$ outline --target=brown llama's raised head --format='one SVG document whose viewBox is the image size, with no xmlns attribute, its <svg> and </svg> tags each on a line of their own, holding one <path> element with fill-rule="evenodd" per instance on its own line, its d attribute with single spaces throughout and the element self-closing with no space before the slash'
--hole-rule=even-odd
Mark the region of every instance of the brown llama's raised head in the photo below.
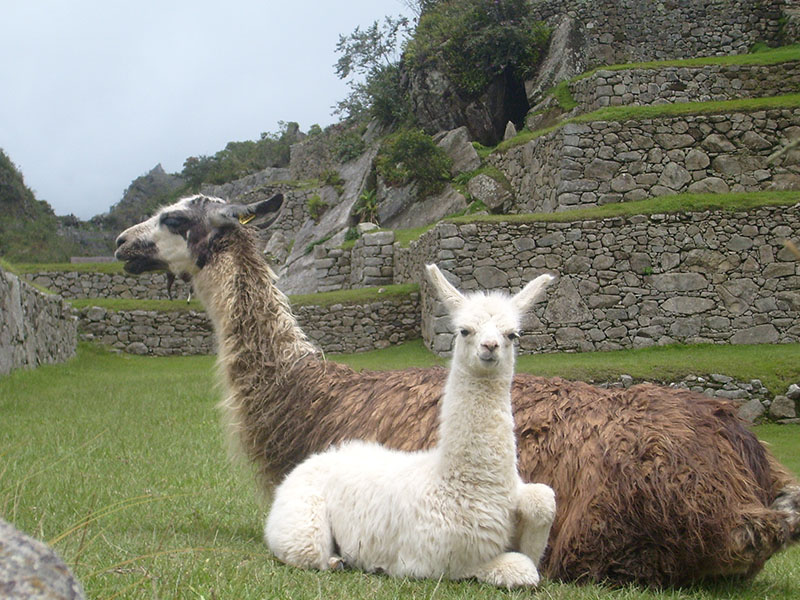
<svg viewBox="0 0 800 600">
<path fill-rule="evenodd" d="M 125 263 L 124 267 L 127 272 L 137 274 L 147 271 L 166 270 L 174 275 L 185 279 L 193 276 L 207 264 L 215 247 L 220 247 L 225 238 L 251 219 L 257 217 L 276 218 L 284 197 L 278 193 L 270 199 L 245 205 L 229 204 L 218 198 L 200 195 L 183 198 L 174 204 L 161 209 L 151 218 L 127 229 L 118 236 L 115 257 Z"/>
</svg>

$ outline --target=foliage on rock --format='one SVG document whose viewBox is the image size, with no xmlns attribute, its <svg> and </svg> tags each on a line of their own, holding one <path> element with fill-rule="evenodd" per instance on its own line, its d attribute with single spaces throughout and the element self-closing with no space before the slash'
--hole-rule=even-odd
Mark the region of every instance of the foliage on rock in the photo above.
<svg viewBox="0 0 800 600">
<path fill-rule="evenodd" d="M 451 160 L 442 148 L 438 147 L 430 136 L 417 129 L 409 129 L 390 135 L 383 141 L 376 160 L 376 171 L 389 186 L 400 186 L 408 184 L 413 180 L 417 182 L 420 198 L 440 192 L 450 178 Z"/>
<path fill-rule="evenodd" d="M 442 70 L 463 94 L 472 96 L 479 95 L 498 75 L 511 72 L 518 80 L 524 80 L 536 67 L 549 39 L 549 28 L 533 14 L 530 3 L 525 0 L 443 0 L 422 15 L 413 37 L 406 46 L 405 60 L 411 69 L 420 69 L 432 65 Z"/>
</svg>

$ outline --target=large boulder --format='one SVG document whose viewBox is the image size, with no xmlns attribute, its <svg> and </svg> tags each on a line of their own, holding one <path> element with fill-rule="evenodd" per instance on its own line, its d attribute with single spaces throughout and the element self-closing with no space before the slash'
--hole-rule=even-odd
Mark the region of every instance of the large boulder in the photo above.
<svg viewBox="0 0 800 600">
<path fill-rule="evenodd" d="M 535 77 L 525 82 L 525 90 L 529 104 L 534 107 L 546 97 L 547 91 L 562 81 L 567 80 L 586 71 L 588 66 L 587 51 L 587 44 L 584 33 L 584 25 L 568 15 L 563 15 L 554 26 L 547 53 Z"/>
<path fill-rule="evenodd" d="M 81 585 L 63 561 L 51 548 L 21 532 L 0 518 L 0 597 L 6 600 L 83 600 L 85 596 Z"/>
<path fill-rule="evenodd" d="M 394 188 L 386 186 L 379 180 L 378 191 L 379 204 L 378 213 L 379 221 L 382 227 L 394 229 L 404 229 L 418 227 L 434 223 L 446 217 L 466 210 L 467 206 L 466 198 L 459 192 L 449 185 L 439 194 L 419 199 L 416 183 Z"/>
<path fill-rule="evenodd" d="M 476 150 L 473 146 L 469 137 L 469 133 L 466 125 L 450 131 L 446 132 L 434 137 L 434 141 L 445 151 L 452 161 L 451 170 L 451 174 L 455 176 L 460 173 L 475 170 L 480 166 L 481 161 Z"/>
</svg>

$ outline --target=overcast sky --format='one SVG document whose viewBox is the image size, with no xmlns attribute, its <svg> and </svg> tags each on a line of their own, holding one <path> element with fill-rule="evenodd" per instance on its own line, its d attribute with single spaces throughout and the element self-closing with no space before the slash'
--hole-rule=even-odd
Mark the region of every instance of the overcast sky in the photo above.
<svg viewBox="0 0 800 600">
<path fill-rule="evenodd" d="M 214 2 L 206 0 L 3 0 L 0 26 L 0 145 L 21 171 L 37 198 L 48 201 L 58 215 L 74 214 L 84 219 L 105 212 L 120 199 L 131 181 L 160 163 L 168 173 L 180 171 L 187 156 L 212 155 L 228 142 L 260 138 L 260 133 L 278 131 L 278 121 L 297 121 L 304 132 L 314 123 L 324 126 L 337 121 L 330 108 L 347 95 L 347 87 L 334 73 L 338 35 L 350 33 L 356 26 L 366 26 L 386 15 L 411 14 L 402 0 L 285 1 L 229 0 Z"/>
</svg>

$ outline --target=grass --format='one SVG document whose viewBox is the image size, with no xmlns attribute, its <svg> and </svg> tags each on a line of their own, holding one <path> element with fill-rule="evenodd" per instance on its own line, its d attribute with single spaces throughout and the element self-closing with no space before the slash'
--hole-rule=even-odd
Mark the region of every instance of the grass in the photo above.
<svg viewBox="0 0 800 600">
<path fill-rule="evenodd" d="M 574 78 L 573 81 L 587 78 L 599 71 L 607 71 L 641 69 L 659 69 L 669 67 L 700 67 L 710 65 L 771 65 L 800 60 L 800 45 L 793 45 L 747 54 L 713 56 L 676 60 L 643 62 L 635 63 L 628 63 L 597 67 Z"/>
<path fill-rule="evenodd" d="M 800 201 L 800 191 L 781 191 L 777 192 L 755 192 L 720 194 L 679 194 L 655 197 L 637 201 L 609 204 L 554 213 L 531 213 L 507 215 L 484 215 L 456 217 L 447 220 L 458 223 L 487 222 L 491 223 L 500 222 L 518 223 L 535 222 L 574 222 L 626 216 L 721 210 L 732 212 L 744 212 L 767 206 L 792 206 Z"/>
<path fill-rule="evenodd" d="M 66 364 L 15 372 L 0 379 L 0 515 L 21 529 L 52 544 L 84 583 L 89 598 L 151 599 L 364 598 L 509 599 L 513 598 L 646 600 L 791 599 L 800 593 L 800 546 L 770 560 L 764 571 L 752 582 L 660 591 L 629 587 L 613 590 L 597 585 L 578 586 L 547 581 L 537 592 L 507 592 L 472 582 L 405 581 L 354 572 L 332 573 L 305 572 L 283 566 L 271 557 L 260 538 L 265 508 L 257 503 L 249 469 L 228 462 L 215 405 L 220 394 L 213 386 L 213 357 L 152 358 L 109 354 L 93 345 L 81 344 L 77 358 Z M 755 431 L 772 444 L 774 453 L 796 473 L 800 472 L 800 426 L 761 426 Z M 377 355 L 384 363 L 398 366 L 417 353 L 405 351 Z"/>
<path fill-rule="evenodd" d="M 676 381 L 688 375 L 726 374 L 744 381 L 759 379 L 775 395 L 784 393 L 790 384 L 800 380 L 800 344 L 728 345 L 701 344 L 697 345 L 677 345 L 605 352 L 536 354 L 518 356 L 517 371 L 544 376 L 559 376 L 569 379 L 599 382 L 615 380 L 622 374 L 629 374 L 637 381 Z M 332 355 L 328 358 L 345 363 L 356 369 L 380 370 L 419 366 L 423 367 L 446 364 L 445 360 L 435 356 L 427 350 L 420 339 L 394 347 L 351 355 Z"/>
<path fill-rule="evenodd" d="M 95 306 L 100 307 L 113 312 L 141 310 L 145 311 L 168 312 L 186 312 L 190 311 L 203 312 L 205 309 L 199 301 L 193 300 L 187 303 L 185 299 L 176 300 L 137 299 L 115 298 L 89 298 L 87 299 L 68 299 L 67 302 L 77 309 Z"/>
<path fill-rule="evenodd" d="M 380 287 L 361 288 L 302 295 L 293 295 L 289 297 L 292 306 L 329 306 L 335 304 L 364 304 L 384 300 L 388 298 L 400 298 L 418 292 L 419 288 L 418 284 L 399 284 Z M 187 303 L 186 300 L 157 300 L 113 298 L 91 298 L 87 299 L 72 299 L 67 301 L 75 308 L 80 309 L 93 306 L 101 307 L 114 312 L 139 310 L 165 312 L 183 312 L 194 311 L 201 312 L 205 310 L 202 304 L 197 299 Z"/>
<path fill-rule="evenodd" d="M 538 138 L 571 123 L 586 123 L 604 121 L 614 121 L 618 122 L 694 115 L 717 114 L 728 114 L 738 112 L 751 112 L 774 109 L 793 109 L 800 106 L 800 94 L 787 94 L 778 96 L 759 98 L 751 98 L 721 101 L 675 103 L 656 105 L 630 105 L 606 107 L 570 118 L 550 127 L 533 131 L 523 130 L 516 136 L 497 145 L 494 151 L 502 153 Z"/>
<path fill-rule="evenodd" d="M 9 266 L 12 271 L 17 274 L 32 274 L 46 272 L 70 272 L 93 273 L 116 274 L 124 274 L 122 262 L 115 261 L 113 262 L 81 263 L 15 263 Z"/>
</svg>

